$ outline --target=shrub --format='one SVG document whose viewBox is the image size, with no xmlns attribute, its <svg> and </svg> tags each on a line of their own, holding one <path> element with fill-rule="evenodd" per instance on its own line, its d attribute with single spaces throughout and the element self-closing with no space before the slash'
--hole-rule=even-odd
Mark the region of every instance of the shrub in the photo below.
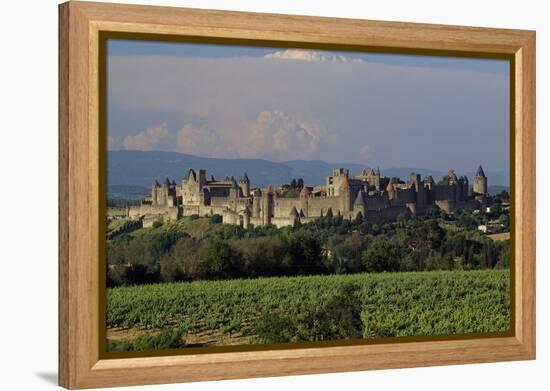
<svg viewBox="0 0 550 391">
<path fill-rule="evenodd" d="M 153 228 L 158 228 L 162 226 L 163 225 L 163 221 L 161 220 L 157 220 L 153 222 L 152 225 Z"/>
<path fill-rule="evenodd" d="M 256 333 L 263 341 L 272 343 L 281 342 L 314 341 L 341 339 L 361 338 L 362 333 L 361 310 L 360 300 L 358 295 L 360 289 L 357 284 L 349 283 L 340 287 L 333 296 L 328 299 L 322 306 L 307 309 L 303 312 L 291 314 L 280 311 L 273 313 L 264 313 L 256 323 Z"/>
<path fill-rule="evenodd" d="M 216 224 L 222 223 L 222 216 L 218 214 L 212 214 L 214 215 L 210 216 L 210 223 L 215 224 Z"/>
</svg>

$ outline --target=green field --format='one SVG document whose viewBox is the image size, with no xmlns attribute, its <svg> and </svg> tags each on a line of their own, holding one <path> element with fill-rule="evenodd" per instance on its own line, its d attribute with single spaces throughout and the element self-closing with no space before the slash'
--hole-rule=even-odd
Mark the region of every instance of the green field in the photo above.
<svg viewBox="0 0 550 391">
<path fill-rule="evenodd" d="M 348 338 L 368 338 L 402 336 L 426 336 L 443 334 L 506 331 L 510 326 L 509 270 L 449 271 L 365 274 L 263 278 L 246 280 L 202 281 L 187 283 L 172 283 L 112 288 L 107 291 L 107 333 L 109 350 L 135 350 L 258 343 L 312 341 Z"/>
</svg>

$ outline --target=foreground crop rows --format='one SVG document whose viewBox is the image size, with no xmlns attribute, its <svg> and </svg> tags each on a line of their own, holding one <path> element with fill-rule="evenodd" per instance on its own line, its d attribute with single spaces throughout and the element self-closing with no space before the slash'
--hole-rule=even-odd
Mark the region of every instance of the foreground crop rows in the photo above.
<svg viewBox="0 0 550 391">
<path fill-rule="evenodd" d="M 327 309 L 326 304 L 345 291 L 350 303 L 356 303 L 359 309 L 361 336 L 365 338 L 396 336 L 410 336 L 460 333 L 506 331 L 510 326 L 509 270 L 484 270 L 480 271 L 452 271 L 368 274 L 267 278 L 248 280 L 208 281 L 185 283 L 160 284 L 109 289 L 107 293 L 107 328 L 178 329 L 190 334 L 200 329 L 219 330 L 223 333 L 238 332 L 243 335 L 258 335 L 258 320 L 269 321 L 270 317 L 290 319 L 304 319 L 303 314 L 313 314 L 313 323 L 317 322 L 318 314 Z M 314 340 L 323 339 L 323 330 L 311 335 L 306 331 L 303 337 L 295 336 L 298 340 Z M 292 334 L 288 339 L 293 340 Z"/>
</svg>

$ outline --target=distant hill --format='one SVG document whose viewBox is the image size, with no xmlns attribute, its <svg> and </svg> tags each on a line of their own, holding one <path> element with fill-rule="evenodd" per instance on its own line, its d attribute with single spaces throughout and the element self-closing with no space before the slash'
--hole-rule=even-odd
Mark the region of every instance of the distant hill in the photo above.
<svg viewBox="0 0 550 391">
<path fill-rule="evenodd" d="M 495 195 L 500 193 L 504 190 L 508 192 L 509 192 L 509 186 L 504 186 L 496 185 L 494 186 L 488 186 L 488 193 L 492 195 Z"/>
<path fill-rule="evenodd" d="M 254 186 L 266 186 L 270 184 L 276 185 L 289 182 L 293 178 L 303 178 L 305 183 L 313 185 L 324 184 L 326 176 L 331 172 L 334 167 L 347 167 L 353 175 L 357 175 L 362 168 L 369 169 L 369 166 L 352 163 L 331 163 L 319 160 L 296 160 L 284 162 L 276 162 L 260 159 L 230 159 L 208 158 L 173 152 L 147 151 L 109 151 L 107 156 L 108 162 L 108 191 L 114 193 L 123 193 L 127 190 L 136 195 L 142 192 L 144 187 L 149 188 L 155 178 L 162 182 L 166 176 L 179 183 L 190 168 L 202 168 L 206 170 L 208 178 L 213 175 L 218 179 L 227 176 L 233 176 L 238 179 L 246 172 Z M 405 167 L 401 168 L 392 168 L 381 170 L 384 176 L 399 177 L 405 180 L 411 172 L 417 172 L 423 176 L 432 175 L 436 181 L 446 174 L 446 171 L 417 168 Z M 489 178 L 489 185 L 508 185 L 508 181 L 504 174 L 486 172 Z M 472 183 L 473 171 L 467 174 Z M 138 186 L 133 188 L 127 186 Z"/>
</svg>

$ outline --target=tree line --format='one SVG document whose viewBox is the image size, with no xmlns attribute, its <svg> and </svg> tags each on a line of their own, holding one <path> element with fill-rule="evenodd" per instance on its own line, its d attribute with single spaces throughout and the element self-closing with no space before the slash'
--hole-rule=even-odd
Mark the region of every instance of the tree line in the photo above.
<svg viewBox="0 0 550 391">
<path fill-rule="evenodd" d="M 422 218 L 408 219 L 403 215 L 394 222 L 382 224 L 365 224 L 360 220 L 350 221 L 338 216 L 327 216 L 297 227 L 286 227 L 279 229 L 273 226 L 244 229 L 238 226 L 221 224 L 219 219 L 212 215 L 208 226 L 200 237 L 192 237 L 187 233 L 160 225 L 139 235 L 123 234 L 108 242 L 107 250 L 107 286 L 114 286 L 184 281 L 324 274 L 338 274 L 368 272 L 383 272 L 499 268 L 509 267 L 509 241 L 495 242 L 477 231 L 475 217 L 467 213 L 461 213 L 453 216 L 438 214 Z"/>
</svg>

